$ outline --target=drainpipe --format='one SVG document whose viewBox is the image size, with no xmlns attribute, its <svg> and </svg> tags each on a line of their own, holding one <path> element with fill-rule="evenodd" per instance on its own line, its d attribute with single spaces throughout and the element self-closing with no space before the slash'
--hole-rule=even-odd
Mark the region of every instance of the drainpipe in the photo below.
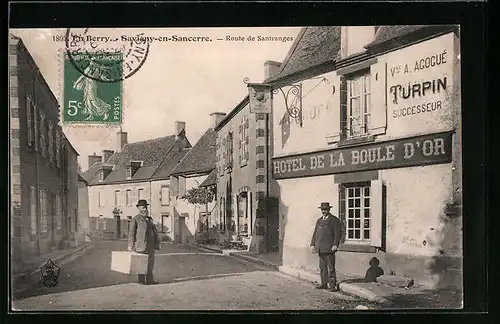
<svg viewBox="0 0 500 324">
<path fill-rule="evenodd" d="M 265 148 L 266 154 L 266 160 L 265 164 L 266 168 L 266 198 L 269 198 L 269 181 L 270 183 L 269 174 L 269 114 L 265 114 L 265 124 L 266 144 Z M 266 253 L 269 252 L 269 215 L 266 214 L 266 221 L 265 242 L 265 247 Z M 268 199 L 265 200 L 269 203 Z"/>
</svg>

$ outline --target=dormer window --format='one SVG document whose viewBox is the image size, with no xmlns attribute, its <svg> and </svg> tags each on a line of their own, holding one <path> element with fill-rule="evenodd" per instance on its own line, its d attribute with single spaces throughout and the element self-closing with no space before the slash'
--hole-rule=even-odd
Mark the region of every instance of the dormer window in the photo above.
<svg viewBox="0 0 500 324">
<path fill-rule="evenodd" d="M 126 170 L 126 179 L 131 179 L 135 174 L 142 166 L 143 165 L 143 161 L 131 161 L 129 165 L 127 165 Z"/>
<path fill-rule="evenodd" d="M 374 26 L 344 26 L 341 30 L 341 48 L 342 58 L 357 54 L 360 54 L 366 51 L 365 46 L 374 40 L 375 33 L 378 28 Z"/>
<path fill-rule="evenodd" d="M 105 180 L 107 176 L 111 173 L 113 169 L 113 165 L 103 165 L 101 170 L 99 172 L 99 182 L 101 182 Z"/>
</svg>

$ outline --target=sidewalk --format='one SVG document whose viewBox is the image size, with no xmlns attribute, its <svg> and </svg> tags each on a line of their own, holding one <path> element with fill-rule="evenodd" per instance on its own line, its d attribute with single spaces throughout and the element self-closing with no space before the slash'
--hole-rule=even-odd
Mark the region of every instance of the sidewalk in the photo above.
<svg viewBox="0 0 500 324">
<path fill-rule="evenodd" d="M 414 308 L 462 308 L 462 292 L 456 289 L 447 288 L 435 289 L 429 289 L 421 286 L 415 285 L 408 288 L 399 288 L 375 282 L 373 283 L 364 282 L 363 279 L 354 277 L 347 274 L 337 274 L 340 290 L 346 294 L 353 295 L 378 304 L 384 308 Z M 300 279 L 306 281 L 317 284 L 321 281 L 319 272 L 311 272 L 300 269 L 282 265 L 281 258 L 278 253 L 259 254 L 246 251 L 234 250 L 224 250 L 215 245 L 207 245 L 191 244 L 192 246 L 209 251 L 215 252 L 230 256 L 246 261 L 266 266 L 273 269 Z"/>
<path fill-rule="evenodd" d="M 70 248 L 62 250 L 57 250 L 47 253 L 41 255 L 28 260 L 24 260 L 23 269 L 15 273 L 13 272 L 11 281 L 13 293 L 20 293 L 29 289 L 33 286 L 39 283 L 41 278 L 40 269 L 48 260 L 52 260 L 57 266 L 61 266 L 80 257 L 94 248 L 91 242 L 86 242 L 75 248 Z"/>
</svg>

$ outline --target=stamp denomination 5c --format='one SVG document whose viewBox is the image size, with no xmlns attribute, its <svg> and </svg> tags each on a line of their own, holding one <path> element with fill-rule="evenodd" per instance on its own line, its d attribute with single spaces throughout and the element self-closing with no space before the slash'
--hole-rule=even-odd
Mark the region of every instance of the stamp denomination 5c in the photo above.
<svg viewBox="0 0 500 324">
<path fill-rule="evenodd" d="M 64 57 L 64 86 L 63 121 L 66 123 L 95 123 L 118 124 L 122 124 L 122 94 L 123 84 L 121 80 L 113 82 L 102 82 L 98 80 L 110 80 L 116 76 L 112 75 L 114 71 L 110 66 L 115 65 L 122 65 L 124 56 L 120 53 L 105 53 L 93 54 L 87 53 L 84 55 L 73 55 L 72 60 L 66 54 Z M 83 74 L 77 66 L 83 69 Z"/>
</svg>

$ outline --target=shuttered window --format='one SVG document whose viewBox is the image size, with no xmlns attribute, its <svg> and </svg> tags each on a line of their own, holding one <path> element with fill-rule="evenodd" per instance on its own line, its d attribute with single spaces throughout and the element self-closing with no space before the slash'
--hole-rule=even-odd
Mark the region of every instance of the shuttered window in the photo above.
<svg viewBox="0 0 500 324">
<path fill-rule="evenodd" d="M 31 233 L 32 235 L 36 235 L 37 231 L 37 211 L 36 207 L 37 201 L 36 189 L 33 185 L 30 188 L 30 225 Z"/>
</svg>

